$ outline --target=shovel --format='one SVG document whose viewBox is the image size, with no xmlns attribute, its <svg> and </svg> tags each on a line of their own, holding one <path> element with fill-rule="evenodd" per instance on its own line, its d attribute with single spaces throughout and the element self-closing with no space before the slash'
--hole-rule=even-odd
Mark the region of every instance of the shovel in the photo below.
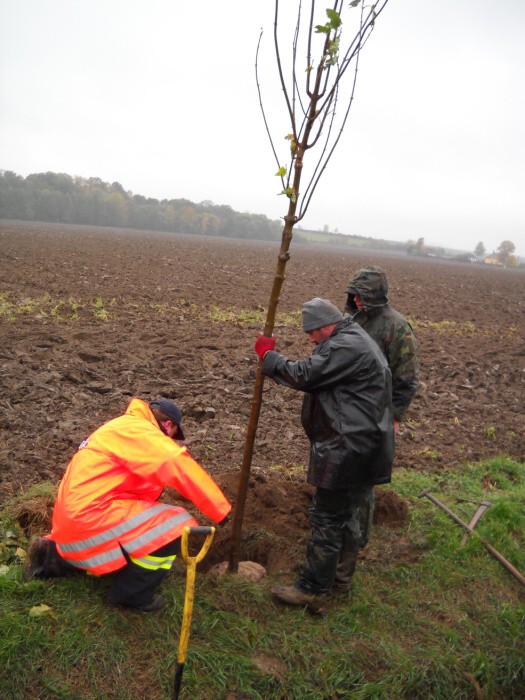
<svg viewBox="0 0 525 700">
<path fill-rule="evenodd" d="M 195 579 L 196 573 L 196 566 L 206 555 L 211 545 L 215 532 L 215 528 L 206 526 L 188 527 L 187 526 L 183 529 L 181 541 L 181 551 L 182 557 L 187 565 L 186 582 L 186 587 L 181 631 L 180 635 L 177 662 L 172 700 L 178 700 L 180 691 L 188 644 L 190 627 L 193 608 Z M 188 550 L 188 539 L 190 534 L 203 535 L 207 535 L 202 547 L 196 556 L 190 558 Z"/>
</svg>

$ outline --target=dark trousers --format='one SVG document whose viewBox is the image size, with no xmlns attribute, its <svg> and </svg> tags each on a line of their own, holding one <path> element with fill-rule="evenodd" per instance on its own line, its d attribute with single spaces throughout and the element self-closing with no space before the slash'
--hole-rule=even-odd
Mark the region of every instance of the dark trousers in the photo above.
<svg viewBox="0 0 525 700">
<path fill-rule="evenodd" d="M 147 605 L 152 602 L 155 591 L 169 572 L 169 569 L 161 568 L 153 570 L 142 567 L 131 560 L 127 552 L 122 548 L 127 564 L 112 575 L 112 580 L 107 593 L 108 598 L 111 602 L 135 607 Z M 150 556 L 163 557 L 180 554 L 180 538 L 179 538 L 150 553 Z"/>
<path fill-rule="evenodd" d="M 331 490 L 318 488 L 313 497 L 312 504 L 308 511 L 311 533 L 307 548 L 305 563 L 296 584 L 302 590 L 316 594 L 323 594 L 332 589 L 336 579 L 342 583 L 349 583 L 354 572 L 361 541 L 361 529 L 359 519 L 359 511 L 371 496 L 372 486 L 366 485 L 343 490 Z"/>
</svg>

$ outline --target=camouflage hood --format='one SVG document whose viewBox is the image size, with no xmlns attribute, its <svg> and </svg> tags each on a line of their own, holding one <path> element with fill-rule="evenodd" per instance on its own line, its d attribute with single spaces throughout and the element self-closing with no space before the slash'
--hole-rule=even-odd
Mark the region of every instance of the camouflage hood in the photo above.
<svg viewBox="0 0 525 700">
<path fill-rule="evenodd" d="M 370 267 L 359 270 L 351 280 L 346 291 L 347 295 L 347 299 L 345 311 L 352 314 L 356 313 L 358 309 L 355 303 L 354 298 L 356 294 L 360 297 L 363 303 L 364 310 L 368 312 L 384 307 L 388 302 L 388 284 L 385 272 L 379 266 L 370 266 Z"/>
</svg>

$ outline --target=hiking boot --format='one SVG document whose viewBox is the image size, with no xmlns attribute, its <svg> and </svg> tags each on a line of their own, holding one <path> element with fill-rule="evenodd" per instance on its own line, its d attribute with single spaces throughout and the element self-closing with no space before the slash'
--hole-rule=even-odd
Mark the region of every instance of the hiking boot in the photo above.
<svg viewBox="0 0 525 700">
<path fill-rule="evenodd" d="M 302 590 L 294 585 L 285 586 L 275 585 L 270 588 L 270 591 L 281 601 L 289 605 L 300 606 L 306 606 L 310 605 L 315 601 L 321 597 L 319 596 Z"/>
<path fill-rule="evenodd" d="M 23 570 L 23 576 L 24 580 L 29 580 L 35 578 L 44 578 L 48 577 L 46 563 L 53 544 L 50 540 L 42 537 L 33 537 L 30 542 Z"/>
<path fill-rule="evenodd" d="M 126 608 L 135 610 L 146 613 L 153 613 L 158 612 L 166 606 L 166 599 L 160 594 L 155 594 L 150 603 L 140 606 L 135 605 L 128 603 L 113 600 L 108 597 L 107 602 L 113 606 Z"/>
</svg>

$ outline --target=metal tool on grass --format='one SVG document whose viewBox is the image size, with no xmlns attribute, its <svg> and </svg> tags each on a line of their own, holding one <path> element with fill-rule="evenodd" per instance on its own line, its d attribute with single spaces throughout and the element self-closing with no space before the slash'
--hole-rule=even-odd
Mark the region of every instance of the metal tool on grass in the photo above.
<svg viewBox="0 0 525 700">
<path fill-rule="evenodd" d="M 525 577 L 488 542 L 480 538 L 480 541 L 487 550 L 525 587 Z M 444 504 L 432 495 L 430 494 L 431 486 L 421 492 L 418 496 L 420 498 L 426 497 L 445 512 L 457 523 L 463 527 L 469 533 L 473 533 L 474 529 L 463 521 Z"/>
<path fill-rule="evenodd" d="M 181 631 L 180 635 L 176 671 L 174 681 L 173 700 L 178 700 L 180 691 L 188 644 L 194 598 L 194 591 L 196 572 L 196 565 L 204 559 L 211 545 L 215 532 L 215 528 L 206 526 L 189 527 L 185 526 L 183 530 L 181 541 L 181 555 L 187 566 L 186 579 L 186 586 Z M 204 543 L 197 555 L 193 557 L 189 556 L 188 541 L 190 534 L 201 535 L 207 535 Z"/>
<path fill-rule="evenodd" d="M 492 503 L 488 501 L 482 501 L 479 505 L 476 512 L 469 523 L 469 528 L 474 529 L 477 523 L 488 508 L 491 507 Z M 463 546 L 467 543 L 470 533 L 466 532 L 461 541 L 461 545 Z"/>
</svg>

